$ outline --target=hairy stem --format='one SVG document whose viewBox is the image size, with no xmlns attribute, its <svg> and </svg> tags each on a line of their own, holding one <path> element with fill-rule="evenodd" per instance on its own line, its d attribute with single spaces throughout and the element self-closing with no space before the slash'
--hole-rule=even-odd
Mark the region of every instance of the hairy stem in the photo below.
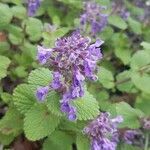
<svg viewBox="0 0 150 150">
<path fill-rule="evenodd" d="M 145 137 L 146 135 L 145 143 L 144 150 L 148 150 L 149 140 L 149 133 L 146 133 Z"/>
</svg>

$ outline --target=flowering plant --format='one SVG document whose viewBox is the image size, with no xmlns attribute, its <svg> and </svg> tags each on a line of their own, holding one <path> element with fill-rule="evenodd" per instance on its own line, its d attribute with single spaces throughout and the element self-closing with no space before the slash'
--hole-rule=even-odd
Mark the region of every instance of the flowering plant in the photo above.
<svg viewBox="0 0 150 150">
<path fill-rule="evenodd" d="M 149 1 L 141 3 L 141 0 L 125 1 L 105 1 L 97 0 L 93 1 L 71 0 L 29 0 L 23 1 L 1 0 L 0 5 L 0 118 L 0 149 L 23 149 L 28 150 L 32 149 L 55 150 L 142 150 L 149 150 L 150 118 L 149 104 L 150 88 L 150 69 L 149 18 Z"/>
</svg>

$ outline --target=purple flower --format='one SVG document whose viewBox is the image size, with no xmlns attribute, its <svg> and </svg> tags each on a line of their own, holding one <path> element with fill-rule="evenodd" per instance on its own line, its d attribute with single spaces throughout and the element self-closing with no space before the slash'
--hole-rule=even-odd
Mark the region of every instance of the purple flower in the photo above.
<svg viewBox="0 0 150 150">
<path fill-rule="evenodd" d="M 91 122 L 88 126 L 84 128 L 84 133 L 88 135 L 91 141 L 91 149 L 94 150 L 115 150 L 117 145 L 118 140 L 116 139 L 118 136 L 118 131 L 117 128 L 118 124 L 122 122 L 123 121 L 122 117 L 117 117 L 113 119 L 110 118 L 110 114 L 108 113 L 101 113 L 96 119 Z M 114 138 L 114 136 L 117 136 L 117 137 Z"/>
<path fill-rule="evenodd" d="M 103 7 L 98 5 L 99 4 L 88 2 L 85 3 L 85 8 L 84 13 L 81 15 L 80 20 L 81 28 L 84 32 L 85 31 L 87 30 L 87 26 L 90 25 L 91 27 L 91 31 L 90 31 L 92 35 L 93 36 L 97 36 L 95 35 L 102 31 L 107 24 L 107 21 L 108 15 L 102 13 L 102 10 L 106 8 Z"/>
<path fill-rule="evenodd" d="M 127 20 L 130 15 L 130 12 L 124 9 L 123 8 L 120 12 L 120 16 L 125 20 Z"/>
<path fill-rule="evenodd" d="M 38 51 L 37 58 L 40 63 L 41 64 L 45 64 L 50 56 L 51 54 L 52 49 L 51 51 L 51 49 L 47 49 L 40 46 L 38 46 Z"/>
<path fill-rule="evenodd" d="M 28 15 L 30 16 L 34 16 L 36 12 L 40 5 L 40 0 L 28 0 Z"/>
<path fill-rule="evenodd" d="M 58 89 L 62 86 L 61 81 L 62 75 L 58 72 L 53 72 L 53 80 L 51 84 L 51 87 L 56 90 L 57 89 Z"/>
<path fill-rule="evenodd" d="M 130 13 L 125 6 L 124 2 L 118 2 L 120 1 L 116 2 L 113 2 L 112 4 L 112 8 L 113 10 L 112 11 L 120 16 L 122 19 L 127 20 L 130 15 Z"/>
<path fill-rule="evenodd" d="M 136 139 L 137 135 L 138 136 L 142 134 L 137 130 L 126 130 L 123 137 L 124 142 L 128 144 L 132 144 Z"/>
<path fill-rule="evenodd" d="M 36 96 L 39 101 L 43 101 L 46 97 L 49 91 L 49 87 L 47 86 L 45 87 L 39 87 L 36 92 Z"/>
<path fill-rule="evenodd" d="M 82 36 L 78 31 L 75 31 L 71 36 L 58 39 L 55 43 L 55 47 L 51 49 L 46 49 L 39 46 L 38 49 L 38 60 L 39 60 L 41 64 L 45 64 L 48 67 L 53 69 L 54 70 L 53 75 L 53 79 L 50 85 L 51 88 L 58 91 L 62 95 L 62 99 L 60 100 L 62 113 L 64 111 L 70 120 L 76 119 L 76 109 L 71 105 L 71 101 L 75 100 L 76 98 L 81 97 L 84 95 L 84 82 L 86 78 L 89 79 L 93 80 L 97 79 L 95 73 L 97 69 L 97 62 L 102 59 L 102 55 L 100 47 L 104 41 L 98 40 L 95 43 L 91 44 L 91 39 L 87 37 Z"/>
<path fill-rule="evenodd" d="M 71 106 L 68 102 L 64 103 L 64 101 L 61 105 L 61 111 L 67 114 L 69 120 L 72 121 L 76 120 L 76 111 L 75 107 Z"/>
</svg>

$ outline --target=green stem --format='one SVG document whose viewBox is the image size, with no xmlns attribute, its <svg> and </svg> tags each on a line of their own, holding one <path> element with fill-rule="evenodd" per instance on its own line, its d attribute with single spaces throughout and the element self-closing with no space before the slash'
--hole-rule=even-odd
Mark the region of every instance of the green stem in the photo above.
<svg viewBox="0 0 150 150">
<path fill-rule="evenodd" d="M 149 140 L 149 133 L 146 133 L 146 137 L 145 142 L 144 150 L 148 150 Z"/>
</svg>

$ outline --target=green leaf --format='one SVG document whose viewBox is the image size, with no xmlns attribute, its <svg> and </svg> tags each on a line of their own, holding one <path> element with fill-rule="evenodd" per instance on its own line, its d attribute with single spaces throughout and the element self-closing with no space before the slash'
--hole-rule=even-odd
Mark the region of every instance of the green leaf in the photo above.
<svg viewBox="0 0 150 150">
<path fill-rule="evenodd" d="M 3 145 L 8 145 L 13 141 L 15 137 L 14 138 L 13 134 L 8 135 L 2 134 L 0 131 L 0 143 Z"/>
<path fill-rule="evenodd" d="M 143 112 L 148 116 L 150 115 L 150 108 L 149 110 L 150 102 L 150 98 L 149 100 L 150 95 L 147 95 L 143 93 L 143 94 L 137 97 L 136 100 L 135 107 L 139 109 Z"/>
<path fill-rule="evenodd" d="M 117 115 L 121 115 L 122 116 L 124 120 L 121 124 L 120 127 L 122 128 L 127 127 L 132 129 L 137 128 L 141 127 L 140 126 L 140 124 L 138 118 L 141 117 L 141 114 L 139 114 L 139 109 L 138 111 L 130 106 L 130 105 L 124 102 L 121 102 L 116 104 L 116 109 Z"/>
<path fill-rule="evenodd" d="M 111 38 L 114 32 L 112 28 L 110 27 L 106 27 L 100 34 L 101 39 L 105 41 L 106 40 L 107 40 Z"/>
<path fill-rule="evenodd" d="M 89 150 L 90 148 L 90 143 L 88 139 L 88 138 L 81 134 L 77 134 L 76 143 L 77 146 L 77 150 Z"/>
<path fill-rule="evenodd" d="M 21 28 L 17 26 L 11 24 L 9 25 L 7 31 L 8 29 L 9 34 L 8 37 L 9 35 L 9 40 L 10 40 L 12 44 L 17 45 L 18 45 L 22 42 L 23 36 L 24 36 Z"/>
<path fill-rule="evenodd" d="M 83 97 L 77 99 L 73 101 L 72 102 L 75 107 L 76 107 L 77 111 L 77 119 L 82 120 L 89 120 L 95 118 L 100 113 L 99 110 L 98 102 L 96 100 L 91 94 L 86 91 Z"/>
<path fill-rule="evenodd" d="M 66 27 L 62 27 L 53 31 L 47 32 L 43 32 L 42 36 L 44 39 L 44 43 L 43 41 L 44 45 L 46 45 L 48 47 L 53 47 L 56 40 L 61 37 L 65 35 L 70 29 L 71 28 Z"/>
<path fill-rule="evenodd" d="M 2 93 L 1 94 L 1 98 L 3 101 L 4 102 L 8 104 L 9 103 L 12 101 L 12 95 L 8 93 L 4 92 Z"/>
<path fill-rule="evenodd" d="M 25 113 L 33 106 L 36 101 L 36 98 L 34 94 L 35 94 L 35 90 L 33 90 L 33 86 L 26 84 L 20 84 L 14 91 L 13 95 L 13 99 L 14 103 L 19 111 L 24 114 Z"/>
<path fill-rule="evenodd" d="M 26 20 L 26 31 L 29 36 L 30 40 L 33 41 L 37 41 L 41 38 L 42 34 L 43 27 L 42 23 L 39 19 L 33 18 L 28 18 L 30 19 Z"/>
<path fill-rule="evenodd" d="M 44 142 L 43 146 L 43 150 L 51 150 L 49 149 L 56 150 L 72 150 L 73 139 L 72 135 L 70 135 L 65 132 L 60 131 L 56 131 L 52 133 L 51 136 L 48 137 Z"/>
<path fill-rule="evenodd" d="M 141 45 L 142 47 L 143 45 L 144 50 L 148 52 L 150 55 L 150 43 L 146 42 L 142 42 Z"/>
<path fill-rule="evenodd" d="M 52 74 L 50 70 L 45 68 L 38 68 L 40 69 L 36 69 L 32 71 L 29 75 L 28 79 L 28 83 L 30 84 L 42 86 L 46 86 L 51 82 L 52 78 Z"/>
<path fill-rule="evenodd" d="M 114 87 L 114 78 L 112 72 L 103 67 L 100 67 L 100 70 L 98 74 L 99 80 L 99 81 L 104 87 L 109 89 Z"/>
<path fill-rule="evenodd" d="M 22 66 L 19 66 L 15 68 L 14 73 L 18 76 L 16 77 L 22 78 L 27 77 L 28 73 L 26 70 L 26 68 Z"/>
<path fill-rule="evenodd" d="M 8 52 L 9 49 L 10 51 L 10 44 L 8 42 L 4 41 L 5 42 L 0 41 L 0 54 L 3 54 L 4 52 Z"/>
<path fill-rule="evenodd" d="M 54 91 L 53 91 L 49 93 L 46 99 L 47 99 L 46 103 L 49 110 L 53 113 L 58 116 L 62 116 L 63 114 L 60 110 L 60 102 L 61 96 L 60 98 L 59 94 Z"/>
<path fill-rule="evenodd" d="M 115 54 L 119 59 L 120 57 L 120 59 L 123 63 L 123 64 L 127 65 L 130 61 L 131 57 L 131 50 L 122 48 L 116 48 L 115 50 Z"/>
<path fill-rule="evenodd" d="M 130 65 L 132 70 L 138 70 L 147 65 L 150 64 L 150 54 L 148 53 L 146 52 L 148 51 L 140 50 L 142 51 L 138 51 L 132 56 Z"/>
<path fill-rule="evenodd" d="M 9 108 L 5 115 L 0 121 L 0 132 L 5 135 L 13 135 L 15 137 L 21 133 L 22 131 L 23 125 L 23 121 L 22 117 L 18 111 L 17 112 L 16 108 L 12 107 L 9 107 Z"/>
<path fill-rule="evenodd" d="M 119 150 L 141 150 L 141 148 L 131 145 L 123 144 L 121 145 Z"/>
<path fill-rule="evenodd" d="M 145 73 L 146 74 L 142 74 L 135 72 L 133 72 L 131 77 L 132 81 L 137 88 L 146 93 L 149 93 L 150 95 L 150 75 L 149 75 Z"/>
<path fill-rule="evenodd" d="M 142 27 L 141 23 L 133 19 L 133 18 L 129 17 L 128 20 L 127 18 L 129 26 L 133 32 L 137 34 L 141 34 L 142 32 Z"/>
<path fill-rule="evenodd" d="M 25 134 L 28 139 L 33 141 L 41 139 L 51 134 L 55 129 L 58 125 L 60 121 L 60 119 L 54 115 L 50 113 L 44 105 L 36 104 L 38 105 L 33 106 L 25 115 L 24 124 L 24 128 Z"/>
<path fill-rule="evenodd" d="M 24 7 L 20 5 L 18 6 L 16 6 L 12 7 L 12 12 L 15 17 L 20 19 L 24 19 L 25 18 L 27 13 L 25 7 Z"/>
<path fill-rule="evenodd" d="M 113 25 L 114 26 L 123 30 L 125 30 L 127 27 L 127 25 L 125 21 L 120 17 L 116 15 L 112 15 L 110 16 L 109 16 L 108 20 L 109 24 Z"/>
<path fill-rule="evenodd" d="M 0 28 L 5 28 L 10 22 L 12 18 L 12 14 L 11 10 L 7 5 L 0 3 Z"/>
<path fill-rule="evenodd" d="M 141 47 L 142 45 L 144 49 L 150 50 L 150 43 L 144 41 L 141 43 Z"/>
<path fill-rule="evenodd" d="M 10 61 L 7 57 L 3 56 L 0 56 L 0 79 L 4 78 L 7 74 L 7 69 L 10 63 Z"/>
<path fill-rule="evenodd" d="M 134 85 L 131 80 L 131 71 L 125 70 L 127 71 L 124 71 L 120 73 L 116 76 L 117 82 L 116 83 L 118 91 L 119 90 L 123 92 L 134 93 L 138 92 L 137 91 Z"/>
</svg>

